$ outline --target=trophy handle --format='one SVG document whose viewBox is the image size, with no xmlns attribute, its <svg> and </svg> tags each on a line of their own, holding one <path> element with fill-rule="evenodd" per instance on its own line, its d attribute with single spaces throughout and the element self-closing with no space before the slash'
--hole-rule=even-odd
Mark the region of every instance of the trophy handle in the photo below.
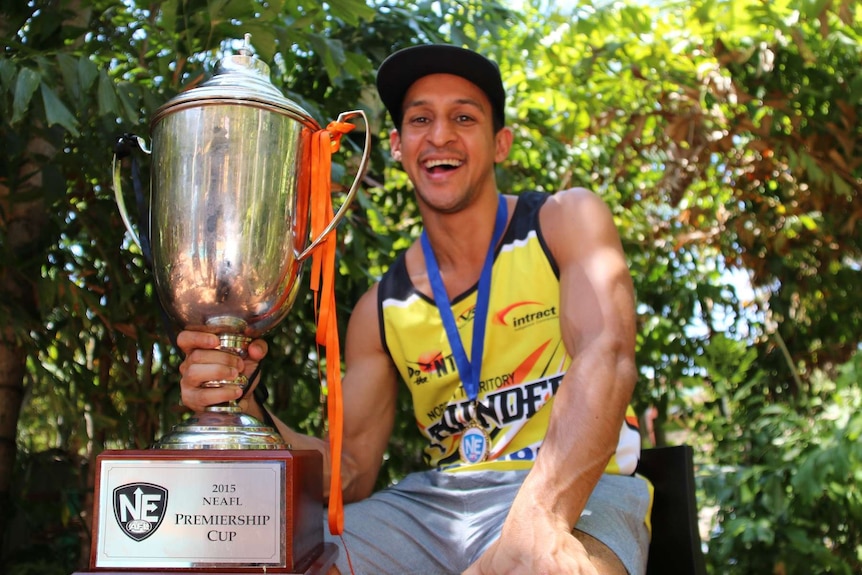
<svg viewBox="0 0 862 575">
<path fill-rule="evenodd" d="M 116 148 L 113 156 L 112 167 L 113 175 L 112 177 L 115 201 L 126 229 L 134 242 L 139 248 L 143 249 L 140 238 L 133 228 L 126 208 L 122 191 L 122 182 L 118 150 Z M 142 137 L 131 135 L 122 137 L 121 143 L 129 139 L 133 140 L 144 153 L 151 154 Z"/>
<path fill-rule="evenodd" d="M 340 123 L 356 116 L 361 116 L 365 124 L 365 141 L 363 153 L 358 170 L 344 202 L 329 224 L 325 228 L 301 253 L 297 255 L 297 261 L 302 262 L 310 255 L 319 244 L 323 242 L 326 238 L 335 228 L 345 215 L 347 210 L 352 202 L 360 185 L 362 178 L 366 172 L 369 163 L 371 144 L 371 134 L 369 124 L 365 112 L 361 110 L 353 110 L 355 111 L 343 112 L 338 117 L 336 121 Z"/>
</svg>

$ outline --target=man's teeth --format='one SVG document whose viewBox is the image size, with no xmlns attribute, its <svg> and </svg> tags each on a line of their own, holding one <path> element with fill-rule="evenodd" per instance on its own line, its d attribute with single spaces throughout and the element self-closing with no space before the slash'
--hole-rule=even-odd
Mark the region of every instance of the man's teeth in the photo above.
<svg viewBox="0 0 862 575">
<path fill-rule="evenodd" d="M 425 168 L 430 169 L 437 167 L 459 167 L 463 162 L 459 160 L 451 159 L 438 159 L 436 160 L 430 160 L 425 162 Z"/>
</svg>

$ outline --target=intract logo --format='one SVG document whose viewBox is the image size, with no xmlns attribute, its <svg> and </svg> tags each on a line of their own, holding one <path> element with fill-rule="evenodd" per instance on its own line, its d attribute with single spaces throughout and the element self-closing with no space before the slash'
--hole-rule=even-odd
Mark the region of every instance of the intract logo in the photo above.
<svg viewBox="0 0 862 575">
<path fill-rule="evenodd" d="M 113 509 L 115 517 L 121 529 L 127 536 L 136 541 L 141 541 L 147 538 L 155 532 L 161 524 L 164 517 L 168 499 L 168 490 L 158 485 L 147 483 L 132 483 L 115 488 L 113 494 Z"/>
<path fill-rule="evenodd" d="M 537 306 L 543 306 L 542 302 L 534 301 L 521 301 L 508 306 L 495 313 L 494 320 L 498 325 L 505 325 L 520 329 L 535 323 L 546 319 L 550 319 L 557 316 L 556 306 L 545 307 L 537 309 Z"/>
</svg>

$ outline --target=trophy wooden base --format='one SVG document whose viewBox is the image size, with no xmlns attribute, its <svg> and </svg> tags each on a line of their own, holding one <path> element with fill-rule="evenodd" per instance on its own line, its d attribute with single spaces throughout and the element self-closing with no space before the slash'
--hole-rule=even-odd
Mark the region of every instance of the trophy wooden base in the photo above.
<svg viewBox="0 0 862 575">
<path fill-rule="evenodd" d="M 107 575 L 114 573 L 205 573 L 211 575 L 230 573 L 324 574 L 334 562 L 337 546 L 323 543 L 322 455 L 316 451 L 261 450 L 153 450 L 107 451 L 97 457 L 93 536 L 88 573 Z"/>
<path fill-rule="evenodd" d="M 300 566 L 298 570 L 286 575 L 326 575 L 335 564 L 338 551 L 337 546 L 332 543 L 324 543 L 322 553 L 315 558 L 312 563 L 305 568 Z M 72 575 L 177 575 L 177 571 L 142 570 L 134 571 L 105 571 L 101 570 L 96 572 L 90 571 L 73 573 Z M 199 571 L 192 570 L 188 571 L 184 571 L 182 575 L 237 575 L 238 571 Z M 263 568 L 254 572 L 264 573 Z"/>
</svg>

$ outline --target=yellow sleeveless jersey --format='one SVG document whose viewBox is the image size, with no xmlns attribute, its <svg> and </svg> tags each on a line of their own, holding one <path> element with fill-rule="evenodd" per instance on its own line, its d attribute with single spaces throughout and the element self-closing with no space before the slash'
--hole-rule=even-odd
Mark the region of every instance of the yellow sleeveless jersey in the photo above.
<svg viewBox="0 0 862 575">
<path fill-rule="evenodd" d="M 546 433 L 554 397 L 571 362 L 563 342 L 560 327 L 559 273 L 539 230 L 539 210 L 549 196 L 543 193 L 521 193 L 512 218 L 495 255 L 479 393 L 475 407 L 465 394 L 440 315 L 433 299 L 415 290 L 408 276 L 403 253 L 380 281 L 378 299 L 383 343 L 412 395 L 416 424 L 429 442 L 423 454 L 428 465 L 443 470 L 525 469 L 531 467 Z M 634 474 L 640 451 L 640 438 L 633 410 L 629 407 L 615 456 L 610 460 L 607 473 Z M 467 464 L 458 452 L 462 435 L 472 420 L 481 424 L 490 439 L 490 451 L 485 461 Z M 452 309 L 465 350 L 470 358 L 474 313 L 477 291 L 475 286 L 452 302 Z"/>
</svg>

